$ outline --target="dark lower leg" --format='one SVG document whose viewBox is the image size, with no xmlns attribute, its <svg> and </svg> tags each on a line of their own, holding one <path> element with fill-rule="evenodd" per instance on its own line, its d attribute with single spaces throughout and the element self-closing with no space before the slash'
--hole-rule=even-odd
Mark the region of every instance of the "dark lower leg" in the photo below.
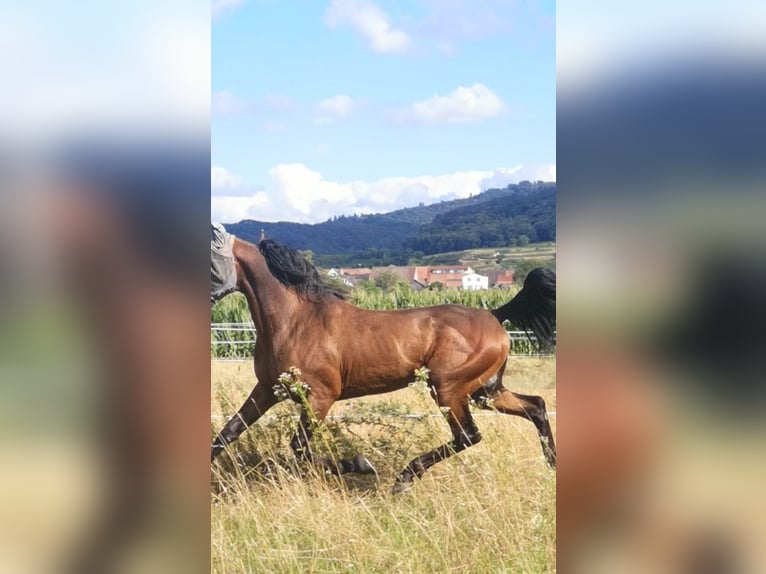
<svg viewBox="0 0 766 574">
<path fill-rule="evenodd" d="M 448 416 L 449 423 L 453 434 L 453 440 L 430 451 L 412 460 L 396 478 L 393 489 L 394 493 L 406 491 L 415 478 L 421 478 L 428 468 L 441 461 L 481 441 L 481 436 L 466 404 L 451 410 Z"/>
<path fill-rule="evenodd" d="M 236 414 L 228 421 L 224 427 L 218 434 L 212 445 L 211 452 L 211 463 L 219 453 L 229 444 L 235 441 L 240 435 L 272 406 L 278 401 L 272 391 L 258 384 L 245 402 Z"/>
<path fill-rule="evenodd" d="M 318 423 L 312 420 L 306 409 L 302 409 L 297 431 L 290 441 L 290 445 L 295 455 L 298 459 L 305 460 L 317 464 L 321 464 L 320 459 L 311 451 L 310 444 L 311 437 L 313 436 L 313 425 Z"/>
<path fill-rule="evenodd" d="M 339 474 L 338 470 L 328 458 L 315 455 L 311 450 L 310 443 L 313 433 L 314 427 L 324 419 L 329 408 L 329 405 L 312 405 L 311 411 L 305 406 L 302 408 L 298 427 L 294 435 L 291 440 L 290 445 L 295 454 L 298 459 L 307 461 L 321 467 L 334 474 Z"/>
<path fill-rule="evenodd" d="M 504 388 L 493 394 L 488 394 L 482 388 L 471 396 L 481 408 L 496 410 L 505 414 L 520 416 L 531 420 L 537 429 L 544 455 L 549 465 L 555 468 L 556 460 L 556 450 L 552 431 L 548 417 L 545 402 L 543 397 L 518 394 Z"/>
<path fill-rule="evenodd" d="M 547 462 L 552 467 L 556 467 L 556 451 L 554 439 L 547 412 L 546 404 L 543 398 L 539 396 L 531 396 L 518 394 L 508 391 L 515 399 L 525 404 L 529 419 L 533 422 L 538 432 L 542 449 Z"/>
<path fill-rule="evenodd" d="M 358 455 L 351 459 L 333 460 L 328 457 L 321 457 L 316 455 L 311 451 L 310 442 L 313 432 L 313 427 L 321 420 L 315 416 L 313 422 L 306 409 L 302 411 L 298 428 L 290 443 L 291 447 L 298 458 L 312 463 L 323 468 L 336 475 L 349 473 L 368 474 L 376 473 L 375 467 L 362 455 Z M 321 419 L 323 419 L 327 411 L 323 410 Z"/>
</svg>

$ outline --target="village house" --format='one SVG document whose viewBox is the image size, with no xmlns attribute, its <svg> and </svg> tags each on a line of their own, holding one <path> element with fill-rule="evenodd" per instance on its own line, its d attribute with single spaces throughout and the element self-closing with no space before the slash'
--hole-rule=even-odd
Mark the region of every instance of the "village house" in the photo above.
<svg viewBox="0 0 766 574">
<path fill-rule="evenodd" d="M 488 271 L 484 274 L 478 274 L 468 265 L 414 266 L 390 266 L 383 267 L 367 267 L 332 269 L 328 272 L 328 276 L 335 277 L 350 286 L 356 285 L 361 281 L 373 281 L 382 274 L 389 273 L 408 283 L 413 289 L 418 290 L 425 288 L 431 288 L 437 283 L 446 289 L 478 290 L 493 287 L 508 287 L 513 284 L 513 273 L 509 270 L 496 270 Z"/>
<path fill-rule="evenodd" d="M 487 289 L 489 285 L 487 276 L 476 273 L 464 273 L 461 278 L 463 290 L 476 290 Z"/>
<path fill-rule="evenodd" d="M 370 280 L 372 272 L 372 269 L 368 267 L 358 267 L 356 268 L 341 268 L 338 272 L 339 276 L 346 285 L 355 286 L 358 282 Z"/>
<path fill-rule="evenodd" d="M 487 273 L 489 286 L 495 288 L 509 288 L 514 285 L 514 275 L 512 270 L 489 270 Z"/>
<path fill-rule="evenodd" d="M 461 265 L 443 265 L 441 266 L 432 266 L 428 268 L 427 282 L 426 285 L 430 287 L 436 283 L 440 283 L 445 289 L 462 289 L 463 285 L 462 280 L 463 275 L 467 273 L 473 273 L 472 267 Z"/>
<path fill-rule="evenodd" d="M 327 276 L 331 278 L 336 279 L 340 281 L 348 287 L 353 287 L 355 283 L 340 271 L 334 268 L 332 268 L 327 272 Z"/>
<path fill-rule="evenodd" d="M 390 273 L 409 284 L 414 290 L 420 290 L 427 286 L 427 279 L 428 267 L 418 266 L 395 266 L 391 265 L 386 267 L 373 267 L 370 279 L 374 281 L 379 276 L 386 273 Z"/>
</svg>

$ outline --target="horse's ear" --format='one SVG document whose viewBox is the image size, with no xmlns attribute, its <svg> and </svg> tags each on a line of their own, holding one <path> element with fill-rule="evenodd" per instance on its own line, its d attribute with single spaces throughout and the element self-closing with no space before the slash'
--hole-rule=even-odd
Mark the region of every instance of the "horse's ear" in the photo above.
<svg viewBox="0 0 766 574">
<path fill-rule="evenodd" d="M 265 230 L 262 227 L 259 242 L 260 243 L 267 239 L 266 238 Z"/>
</svg>

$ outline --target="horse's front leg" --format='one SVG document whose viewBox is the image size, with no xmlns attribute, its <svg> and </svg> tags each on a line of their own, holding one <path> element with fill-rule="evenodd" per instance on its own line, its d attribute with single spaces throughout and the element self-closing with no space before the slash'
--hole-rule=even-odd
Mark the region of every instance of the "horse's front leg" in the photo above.
<svg viewBox="0 0 766 574">
<path fill-rule="evenodd" d="M 376 474 L 376 470 L 367 458 L 361 455 L 357 455 L 351 459 L 334 460 L 328 457 L 321 457 L 316 455 L 311 451 L 310 442 L 313 435 L 314 428 L 325 419 L 330 407 L 335 401 L 322 400 L 310 395 L 308 399 L 302 406 L 298 428 L 290 443 L 295 455 L 300 459 L 306 460 L 325 469 L 335 475 L 350 473 L 367 474 Z"/>
<path fill-rule="evenodd" d="M 257 383 L 254 389 L 239 410 L 226 424 L 218 434 L 211 448 L 211 463 L 224 448 L 233 442 L 250 426 L 278 401 L 272 389 L 265 384 Z"/>
</svg>

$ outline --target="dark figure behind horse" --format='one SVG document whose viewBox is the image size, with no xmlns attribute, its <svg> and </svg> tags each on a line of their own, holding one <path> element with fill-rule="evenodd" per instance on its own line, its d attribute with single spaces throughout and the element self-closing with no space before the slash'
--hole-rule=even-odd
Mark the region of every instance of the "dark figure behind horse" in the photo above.
<svg viewBox="0 0 766 574">
<path fill-rule="evenodd" d="M 273 390 L 281 374 L 296 366 L 310 389 L 291 445 L 296 454 L 339 474 L 374 472 L 368 460 L 359 454 L 353 459 L 334 461 L 313 455 L 309 446 L 313 419 L 323 421 L 334 401 L 399 390 L 413 381 L 415 371 L 426 366 L 432 396 L 446 414 L 453 440 L 412 460 L 395 479 L 394 491 L 404 491 L 432 465 L 482 440 L 468 405 L 471 398 L 480 406 L 531 420 L 537 429 L 548 464 L 555 466 L 554 440 L 542 397 L 517 394 L 505 388 L 502 381 L 508 358 L 510 341 L 501 323 L 505 320 L 533 333 L 538 343 L 551 344 L 555 328 L 555 275 L 550 270 L 534 269 L 527 277 L 523 288 L 509 303 L 491 312 L 458 305 L 440 305 L 431 307 L 388 311 L 363 310 L 346 301 L 347 293 L 327 282 L 298 252 L 270 240 L 262 240 L 257 246 L 236 238 L 232 244 L 239 292 L 245 294 L 258 335 L 253 359 L 257 383 L 242 407 L 227 423 L 212 445 L 212 459 L 280 400 Z"/>
</svg>

